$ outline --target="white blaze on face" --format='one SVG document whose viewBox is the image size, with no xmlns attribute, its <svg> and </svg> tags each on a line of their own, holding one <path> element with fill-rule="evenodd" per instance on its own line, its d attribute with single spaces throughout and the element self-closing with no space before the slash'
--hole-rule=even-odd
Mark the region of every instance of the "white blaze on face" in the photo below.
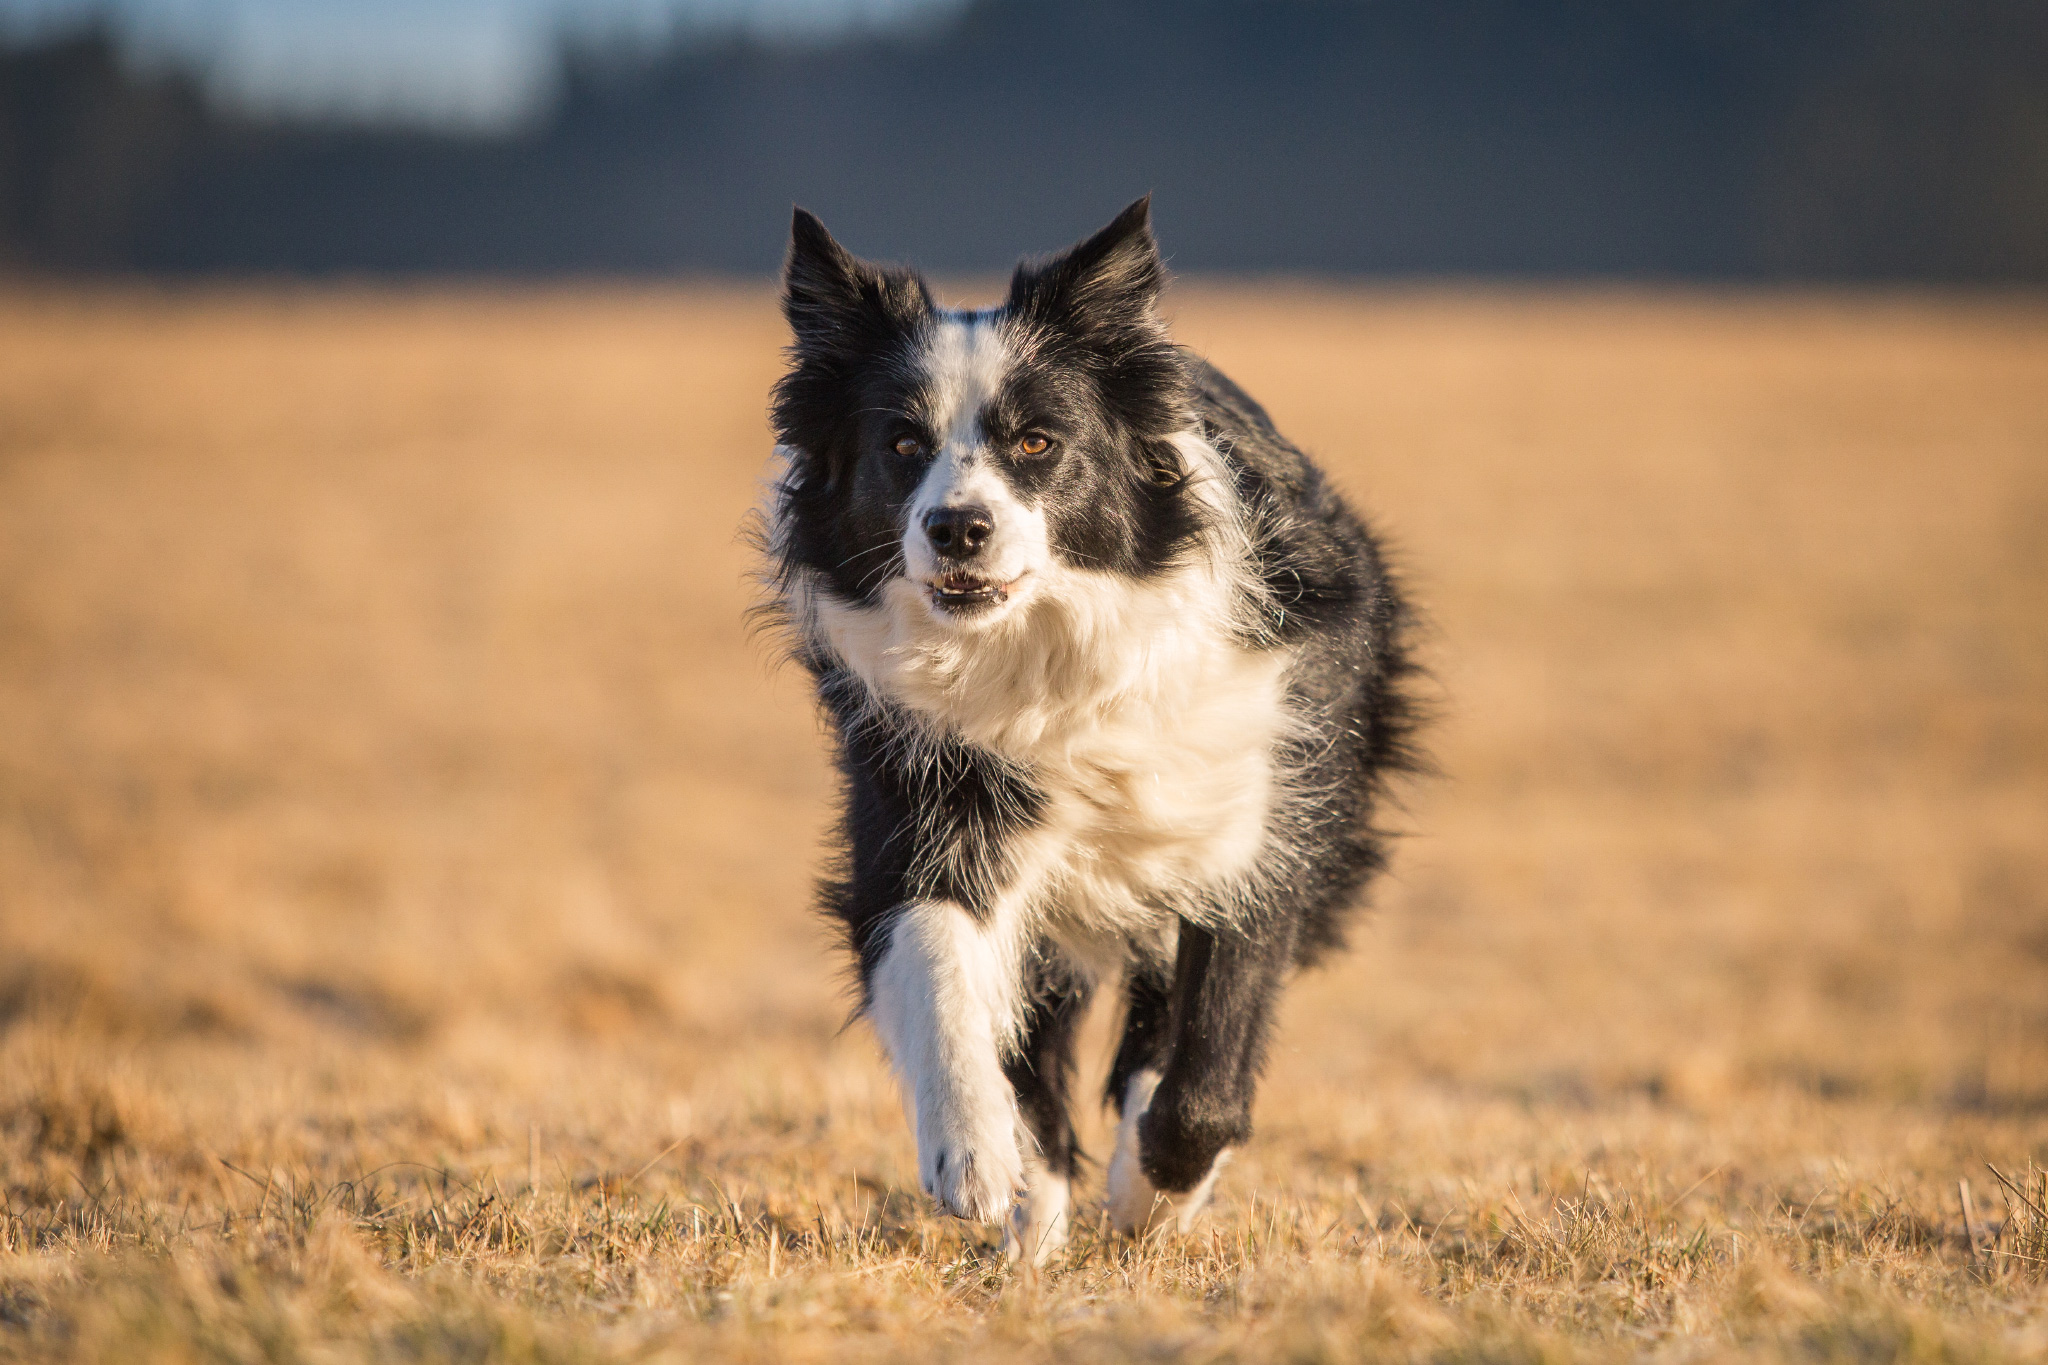
<svg viewBox="0 0 2048 1365">
<path fill-rule="evenodd" d="M 933 330 L 924 358 L 930 415 L 939 449 L 910 503 L 903 532 L 903 553 L 911 578 L 924 585 L 946 570 L 924 531 L 925 517 L 934 510 L 980 507 L 994 524 L 981 555 L 965 566 L 978 577 L 1006 584 L 1022 579 L 1012 598 L 1029 590 L 1029 579 L 1050 566 L 1050 551 L 1043 513 L 1019 500 L 999 469 L 1000 453 L 989 449 L 980 414 L 996 394 L 1013 357 L 1002 330 L 987 314 L 959 313 L 943 316 Z"/>
</svg>

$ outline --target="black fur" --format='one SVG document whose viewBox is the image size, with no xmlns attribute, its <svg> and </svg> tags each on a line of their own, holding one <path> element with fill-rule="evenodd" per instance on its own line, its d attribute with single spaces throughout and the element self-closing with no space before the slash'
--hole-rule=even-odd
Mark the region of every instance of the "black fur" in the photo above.
<svg viewBox="0 0 2048 1365">
<path fill-rule="evenodd" d="M 1074 1064 L 1074 1046 L 1092 991 L 1056 966 L 1045 945 L 1031 961 L 1034 977 L 1030 1008 L 1022 1043 L 1015 1056 L 1005 1059 L 1004 1070 L 1017 1093 L 1020 1112 L 1049 1171 L 1071 1178 L 1076 1172 L 1081 1154 L 1071 1120 L 1070 1093 Z"/>
<path fill-rule="evenodd" d="M 1069 253 L 1018 268 L 998 320 L 1018 357 L 979 419 L 992 451 L 1010 450 L 1027 429 L 1051 437 L 1054 454 L 1040 461 L 1001 456 L 1000 473 L 1022 501 L 1045 509 L 1053 552 L 1068 564 L 1144 581 L 1185 561 L 1205 527 L 1173 437 L 1195 429 L 1224 457 L 1244 514 L 1258 578 L 1238 625 L 1243 649 L 1292 651 L 1286 704 L 1306 722 L 1272 759 L 1290 778 L 1254 879 L 1256 904 L 1184 904 L 1175 957 L 1156 962 L 1134 945 L 1123 1034 L 1109 1079 L 1109 1098 L 1120 1105 L 1132 1075 L 1151 1067 L 1163 1076 L 1139 1128 L 1143 1168 L 1162 1190 L 1186 1190 L 1200 1181 L 1219 1150 L 1245 1141 L 1274 1002 L 1288 975 L 1340 944 L 1345 919 L 1386 854 L 1374 817 L 1388 777 L 1411 766 L 1407 611 L 1376 541 L 1319 470 L 1235 383 L 1170 341 L 1154 307 L 1164 275 L 1143 200 Z M 864 605 L 903 572 L 904 515 L 937 442 L 916 357 L 942 316 L 916 275 L 855 260 L 801 209 L 793 227 L 784 307 L 795 337 L 791 368 L 774 390 L 773 421 L 792 459 L 771 514 L 780 579 Z M 857 956 L 864 1001 L 897 914 L 909 902 L 944 900 L 982 918 L 1013 871 L 1009 849 L 1043 818 L 1047 796 L 1030 767 L 975 746 L 875 696 L 798 623 L 799 655 L 813 672 L 836 739 L 843 789 L 841 862 L 822 895 Z M 1049 937 L 1033 945 L 1025 1039 L 1003 1063 L 1047 1166 L 1070 1174 L 1077 1156 L 1067 1112 L 1074 1033 L 1089 991 Z M 900 441 L 916 442 L 924 458 L 897 453 Z"/>
<path fill-rule="evenodd" d="M 839 761 L 844 781 L 843 822 L 844 867 L 823 889 L 824 902 L 838 918 L 860 963 L 863 989 L 880 957 L 891 917 L 906 901 L 939 899 L 956 902 L 978 918 L 985 915 L 992 897 L 1006 879 L 1009 841 L 1037 820 L 1044 797 L 1023 773 L 996 755 L 925 729 L 902 716 L 863 705 L 859 682 L 837 668 L 823 667 L 818 674 L 819 693 L 840 742 Z"/>
<path fill-rule="evenodd" d="M 913 425 L 918 382 L 913 347 L 933 320 L 934 306 L 924 281 L 905 271 L 881 268 L 856 260 L 834 241 L 815 217 L 797 209 L 785 276 L 784 312 L 794 335 L 791 368 L 775 386 L 771 416 L 780 440 L 801 461 L 781 486 L 784 572 L 807 568 L 849 599 L 868 600 L 876 586 L 901 570 L 895 514 L 915 486 L 917 473 L 888 452 L 898 433 Z"/>
</svg>

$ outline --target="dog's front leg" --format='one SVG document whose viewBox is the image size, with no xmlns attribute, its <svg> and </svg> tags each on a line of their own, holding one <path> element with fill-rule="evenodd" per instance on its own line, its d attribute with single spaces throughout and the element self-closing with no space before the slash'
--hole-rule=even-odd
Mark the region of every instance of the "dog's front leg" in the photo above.
<svg viewBox="0 0 2048 1365">
<path fill-rule="evenodd" d="M 1014 932 L 997 917 L 984 924 L 958 904 L 936 900 L 903 906 L 889 930 L 886 947 L 869 980 L 869 1013 L 905 1086 L 914 1115 L 922 1185 L 950 1214 L 987 1223 L 1008 1215 L 1025 1178 L 1014 1091 L 1001 1066 L 1002 1049 L 1017 1029 L 1022 964 Z"/>
<path fill-rule="evenodd" d="M 1137 1035 L 1126 1039 L 1126 1049 L 1152 1054 L 1133 1071 L 1119 1102 L 1121 1122 L 1109 1173 L 1109 1208 L 1114 1225 L 1132 1233 L 1172 1225 L 1186 1232 L 1207 1205 L 1224 1164 L 1251 1133 L 1251 1109 L 1274 1003 L 1292 958 L 1292 938 L 1283 925 L 1258 926 L 1261 931 L 1216 933 L 1183 923 L 1169 998 L 1151 1004 L 1150 1018 L 1133 1017 Z M 1167 1018 L 1155 1017 L 1163 1003 Z"/>
</svg>

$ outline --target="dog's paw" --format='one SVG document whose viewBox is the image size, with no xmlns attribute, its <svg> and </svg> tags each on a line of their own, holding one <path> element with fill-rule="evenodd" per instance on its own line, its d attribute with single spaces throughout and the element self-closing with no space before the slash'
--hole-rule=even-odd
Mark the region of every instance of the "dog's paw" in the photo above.
<svg viewBox="0 0 2048 1365">
<path fill-rule="evenodd" d="M 1138 1125 L 1160 1080 L 1159 1072 L 1147 1069 L 1135 1073 L 1129 1081 L 1124 1098 L 1123 1110 L 1107 1175 L 1107 1209 L 1112 1226 L 1120 1232 L 1136 1233 L 1150 1226 L 1160 1196 L 1143 1171 L 1139 1154 Z"/>
<path fill-rule="evenodd" d="M 1193 1189 L 1177 1194 L 1159 1190 L 1146 1176 L 1134 1155 L 1126 1159 L 1121 1146 L 1111 1168 L 1107 1204 L 1111 1225 L 1117 1231 L 1136 1237 L 1161 1234 L 1170 1230 L 1185 1233 L 1192 1230 L 1211 1202 L 1219 1177 L 1234 1153 L 1228 1148 L 1218 1153 L 1206 1174 Z"/>
<path fill-rule="evenodd" d="M 923 1163 L 922 1186 L 949 1215 L 976 1222 L 991 1223 L 1003 1220 L 1017 1202 L 1023 1190 L 1023 1171 L 1014 1141 L 979 1148 L 942 1142 Z"/>
<path fill-rule="evenodd" d="M 1148 1175 L 1143 1157 L 1140 1125 L 1149 1109 L 1160 1078 L 1157 1072 L 1147 1070 L 1134 1074 L 1128 1088 L 1107 1180 L 1107 1210 L 1114 1229 L 1136 1237 L 1168 1230 L 1189 1231 L 1210 1203 L 1217 1180 L 1233 1154 L 1227 1147 L 1217 1152 L 1197 1181 L 1186 1192 L 1174 1193 L 1160 1189 Z"/>
<path fill-rule="evenodd" d="M 1030 1270 L 1043 1266 L 1066 1244 L 1069 1230 L 1070 1183 L 1066 1176 L 1052 1174 L 1036 1158 L 1027 1160 L 1028 1189 L 1017 1202 L 1005 1227 L 1003 1247 L 1006 1260 Z"/>
<path fill-rule="evenodd" d="M 923 1187 L 948 1214 L 976 1222 L 999 1222 L 1008 1216 L 1026 1186 L 1024 1164 L 1017 1136 L 1014 1110 L 1010 1105 L 991 1102 L 976 1106 L 949 1106 L 939 1113 L 920 1117 L 920 1174 Z"/>
</svg>

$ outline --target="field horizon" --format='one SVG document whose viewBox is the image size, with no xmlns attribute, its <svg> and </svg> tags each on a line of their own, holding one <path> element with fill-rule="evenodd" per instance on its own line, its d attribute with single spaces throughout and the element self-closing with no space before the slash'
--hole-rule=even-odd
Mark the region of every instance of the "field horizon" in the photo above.
<svg viewBox="0 0 2048 1365">
<path fill-rule="evenodd" d="M 1388 538 L 1426 621 L 1431 775 L 1404 785 L 1394 860 L 1342 958 L 1292 987 L 1248 1144 L 1196 1234 L 1136 1247 L 1103 1230 L 1099 1167 L 1085 1181 L 1075 1244 L 1035 1279 L 1004 1266 L 994 1233 L 933 1214 L 894 1087 L 811 904 L 832 782 L 805 681 L 746 628 L 753 563 L 740 528 L 767 471 L 766 395 L 785 341 L 768 287 L 16 287 L 0 290 L 0 1361 L 1235 1360 L 1908 1362 L 2048 1360 L 2048 300 L 1943 293 L 1399 288 L 1193 280 L 1168 295 L 1175 333 L 1247 387 Z M 1099 1086 L 1109 1021 L 1098 1014 L 1083 1077 Z M 1105 1159 L 1107 1125 L 1091 1110 L 1083 1142 Z"/>
</svg>

